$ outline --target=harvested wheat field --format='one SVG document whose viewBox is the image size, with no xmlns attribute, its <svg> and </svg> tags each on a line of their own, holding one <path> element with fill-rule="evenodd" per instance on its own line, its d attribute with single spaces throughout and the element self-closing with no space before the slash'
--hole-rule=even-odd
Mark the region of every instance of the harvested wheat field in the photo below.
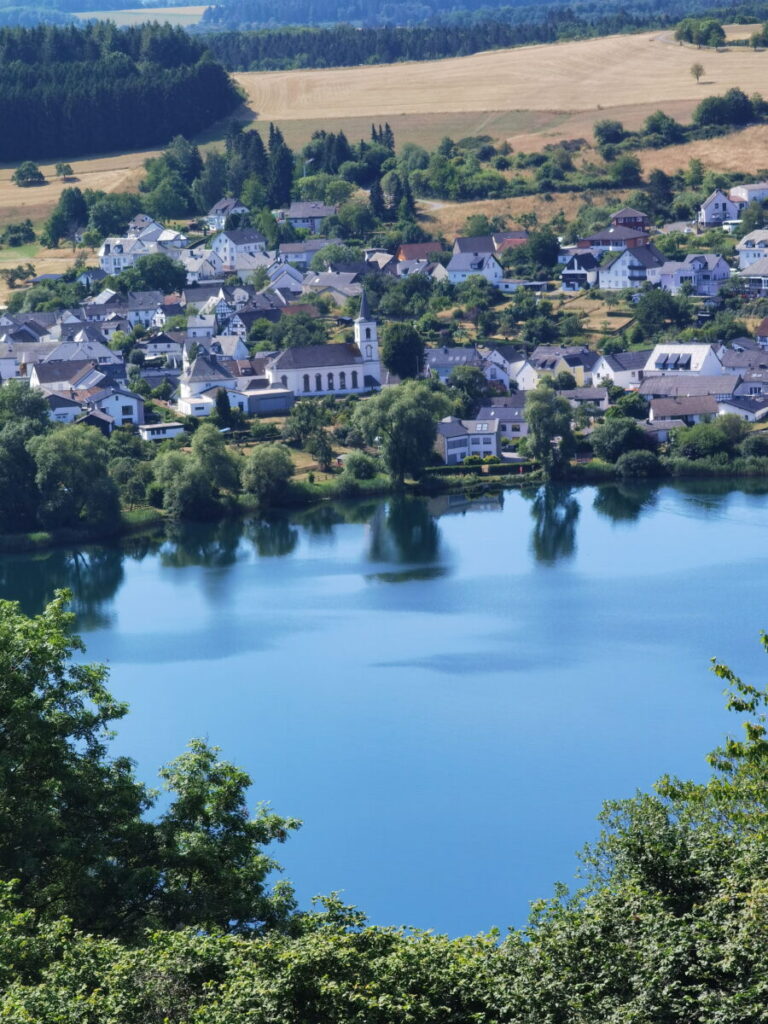
<svg viewBox="0 0 768 1024">
<path fill-rule="evenodd" d="M 701 51 L 675 43 L 670 33 L 653 32 L 494 51 L 437 61 L 345 68 L 236 74 L 235 78 L 248 95 L 248 104 L 258 121 L 276 121 L 286 128 L 291 121 L 312 121 L 332 129 L 337 119 L 385 119 L 401 115 L 440 115 L 512 111 L 542 111 L 557 115 L 588 114 L 580 124 L 587 129 L 595 119 L 608 116 L 623 119 L 624 107 L 636 120 L 659 107 L 684 116 L 700 99 L 738 85 L 748 93 L 765 90 L 768 83 L 768 54 L 747 48 Z M 693 60 L 703 62 L 706 72 L 698 84 L 689 73 Z M 559 124 L 560 136 L 574 134 L 566 124 Z"/>
<path fill-rule="evenodd" d="M 121 26 L 135 25 L 154 21 L 184 26 L 198 24 L 207 6 L 187 6 L 185 7 L 171 7 L 143 8 L 123 10 L 113 10 L 78 12 L 75 16 L 85 20 L 91 19 L 112 21 Z"/>
<path fill-rule="evenodd" d="M 656 168 L 671 173 L 686 167 L 691 159 L 699 159 L 706 167 L 725 172 L 729 171 L 751 173 L 761 172 L 768 167 L 768 125 L 754 125 L 737 132 L 732 132 L 720 138 L 696 141 L 682 145 L 667 147 L 660 150 L 641 150 L 637 151 L 644 173 Z"/>
<path fill-rule="evenodd" d="M 0 168 L 0 226 L 28 218 L 37 224 L 48 216 L 56 204 L 63 188 L 76 185 L 81 189 L 95 189 L 107 192 L 124 191 L 135 191 L 142 174 L 143 163 L 148 157 L 157 155 L 158 151 L 142 151 L 70 161 L 73 171 L 72 177 L 66 180 L 56 178 L 53 164 L 39 164 L 46 177 L 47 184 L 39 186 L 20 188 L 11 181 L 15 166 L 10 164 Z"/>
</svg>

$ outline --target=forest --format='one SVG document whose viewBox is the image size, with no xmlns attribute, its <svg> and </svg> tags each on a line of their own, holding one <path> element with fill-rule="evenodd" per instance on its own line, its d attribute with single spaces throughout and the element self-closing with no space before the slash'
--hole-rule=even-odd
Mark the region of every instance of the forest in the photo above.
<svg viewBox="0 0 768 1024">
<path fill-rule="evenodd" d="M 203 43 L 177 28 L 155 24 L 119 30 L 114 25 L 94 23 L 82 28 L 46 26 L 0 29 L 0 93 L 4 98 L 0 112 L 0 160 L 8 161 L 69 156 L 162 144 L 178 133 L 192 135 L 233 111 L 241 100 L 224 69 L 210 58 Z"/>
</svg>

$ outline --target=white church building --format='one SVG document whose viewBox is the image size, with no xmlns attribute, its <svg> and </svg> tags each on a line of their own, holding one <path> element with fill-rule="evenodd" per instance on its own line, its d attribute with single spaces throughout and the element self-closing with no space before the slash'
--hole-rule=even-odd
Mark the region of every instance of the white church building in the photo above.
<svg viewBox="0 0 768 1024">
<path fill-rule="evenodd" d="M 354 322 L 354 343 L 312 345 L 285 349 L 273 358 L 266 369 L 271 385 L 291 390 L 297 398 L 319 395 L 340 395 L 369 392 L 380 388 L 382 376 L 377 328 L 377 324 L 370 314 L 365 292 L 362 293 L 359 315 Z"/>
</svg>

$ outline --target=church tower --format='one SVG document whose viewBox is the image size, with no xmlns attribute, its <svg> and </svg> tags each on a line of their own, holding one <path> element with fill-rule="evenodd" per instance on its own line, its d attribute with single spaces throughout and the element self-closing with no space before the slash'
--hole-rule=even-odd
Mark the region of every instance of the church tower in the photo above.
<svg viewBox="0 0 768 1024">
<path fill-rule="evenodd" d="M 375 376 L 378 378 L 379 351 L 377 329 L 377 324 L 370 312 L 366 295 L 363 289 L 359 313 L 354 322 L 354 340 L 360 351 L 367 372 L 373 372 L 373 364 L 377 365 Z"/>
</svg>

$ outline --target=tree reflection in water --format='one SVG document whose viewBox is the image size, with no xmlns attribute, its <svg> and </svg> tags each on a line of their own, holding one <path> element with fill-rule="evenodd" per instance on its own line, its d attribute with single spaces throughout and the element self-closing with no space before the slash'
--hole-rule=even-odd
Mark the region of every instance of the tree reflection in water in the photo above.
<svg viewBox="0 0 768 1024">
<path fill-rule="evenodd" d="M 521 492 L 526 499 L 532 499 L 531 513 L 535 521 L 531 539 L 531 546 L 536 560 L 551 566 L 563 559 L 573 557 L 576 549 L 576 524 L 578 519 L 580 508 L 572 488 L 563 485 L 549 484 L 538 488 L 535 492 L 527 491 Z"/>
<path fill-rule="evenodd" d="M 419 498 L 399 497 L 386 504 L 379 505 L 370 522 L 370 539 L 368 557 L 371 562 L 405 566 L 400 570 L 375 573 L 374 578 L 390 582 L 405 582 L 411 580 L 436 578 L 445 574 L 447 569 L 438 563 L 440 555 L 440 530 L 425 501 Z"/>
<path fill-rule="evenodd" d="M 634 521 L 638 519 L 642 512 L 652 508 L 656 501 L 658 490 L 658 484 L 632 484 L 608 485 L 602 486 L 598 489 L 594 499 L 593 506 L 598 513 L 605 516 L 615 522 L 624 521 Z"/>
</svg>

